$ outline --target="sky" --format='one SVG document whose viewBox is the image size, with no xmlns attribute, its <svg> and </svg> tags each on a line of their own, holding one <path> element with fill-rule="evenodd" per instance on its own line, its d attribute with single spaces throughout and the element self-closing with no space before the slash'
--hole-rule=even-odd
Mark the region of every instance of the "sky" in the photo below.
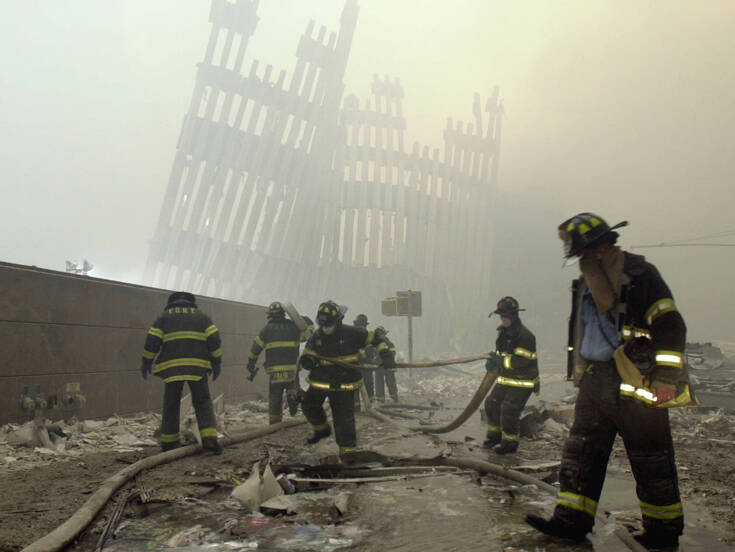
<svg viewBox="0 0 735 552">
<path fill-rule="evenodd" d="M 439 148 L 447 117 L 470 121 L 473 92 L 487 98 L 498 84 L 505 109 L 499 178 L 496 279 L 488 284 L 499 296 L 514 295 L 527 306 L 537 332 L 560 337 L 566 320 L 568 281 L 578 273 L 574 267 L 563 268 L 556 225 L 578 211 L 594 211 L 613 223 L 626 219 L 631 225 L 620 233 L 624 248 L 735 231 L 733 182 L 735 178 L 735 32 L 735 2 L 720 0 L 701 2 L 486 0 L 427 2 L 423 0 L 363 0 L 345 78 L 345 91 L 366 98 L 374 74 L 401 78 L 408 139 Z M 182 120 L 191 98 L 196 64 L 202 59 L 209 32 L 209 2 L 202 0 L 40 0 L 3 3 L 4 19 L 14 22 L 0 34 L 0 184 L 3 198 L 0 222 L 0 260 L 63 270 L 65 260 L 89 259 L 97 276 L 139 283 L 163 197 Z M 660 267 L 687 321 L 690 339 L 735 341 L 735 298 L 732 293 L 735 247 L 633 249 Z M 298 39 L 310 19 L 337 31 L 343 0 L 260 0 L 258 28 L 249 46 L 246 67 L 255 58 L 292 73 Z M 503 271 L 504 257 L 512 262 L 520 274 Z M 555 320 L 532 314 L 536 305 Z M 718 242 L 735 243 L 734 233 Z"/>
</svg>

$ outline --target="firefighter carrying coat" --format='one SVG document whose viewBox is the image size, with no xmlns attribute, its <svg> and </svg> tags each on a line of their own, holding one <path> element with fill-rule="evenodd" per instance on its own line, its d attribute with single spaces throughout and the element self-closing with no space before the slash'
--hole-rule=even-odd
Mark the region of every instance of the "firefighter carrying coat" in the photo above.
<svg viewBox="0 0 735 552">
<path fill-rule="evenodd" d="M 198 309 L 193 295 L 186 292 L 176 292 L 170 295 L 164 311 L 154 322 L 147 334 L 144 347 L 142 369 L 153 373 L 165 382 L 161 432 L 161 446 L 166 451 L 179 445 L 180 400 L 184 382 L 188 382 L 201 438 L 205 449 L 218 450 L 216 421 L 206 376 L 214 370 L 214 378 L 218 375 L 222 359 L 221 342 L 218 330 L 209 317 Z"/>
</svg>

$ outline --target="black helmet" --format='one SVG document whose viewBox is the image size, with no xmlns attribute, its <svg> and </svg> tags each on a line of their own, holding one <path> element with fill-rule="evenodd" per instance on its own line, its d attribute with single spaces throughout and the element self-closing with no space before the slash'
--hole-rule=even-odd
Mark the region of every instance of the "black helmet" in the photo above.
<svg viewBox="0 0 735 552">
<path fill-rule="evenodd" d="M 628 225 L 627 221 L 620 222 L 612 227 L 601 217 L 592 213 L 584 212 L 576 215 L 560 224 L 558 228 L 560 238 L 564 241 L 565 251 L 565 258 L 581 256 L 584 249 L 597 247 L 608 241 L 613 244 L 617 240 L 618 234 L 612 230 Z"/>
<path fill-rule="evenodd" d="M 352 323 L 356 326 L 365 327 L 367 327 L 368 323 L 368 319 L 366 315 L 364 314 L 358 314 Z"/>
<path fill-rule="evenodd" d="M 188 292 L 182 291 L 178 291 L 170 294 L 167 300 L 167 304 L 171 304 L 176 302 L 183 301 L 194 304 L 196 300 L 194 295 Z"/>
<path fill-rule="evenodd" d="M 329 299 L 319 305 L 317 315 L 317 324 L 321 326 L 324 325 L 331 325 L 340 322 L 344 316 L 339 305 Z"/>
<path fill-rule="evenodd" d="M 507 296 L 502 298 L 498 301 L 496 310 L 492 312 L 489 316 L 492 316 L 492 314 L 506 315 L 511 314 L 516 314 L 520 311 L 525 311 L 525 309 L 519 308 L 519 304 L 517 300 L 510 296 Z"/>
<path fill-rule="evenodd" d="M 285 317 L 285 312 L 283 307 L 280 302 L 272 302 L 269 306 L 267 312 L 267 317 L 270 319 L 277 318 L 281 318 Z"/>
</svg>

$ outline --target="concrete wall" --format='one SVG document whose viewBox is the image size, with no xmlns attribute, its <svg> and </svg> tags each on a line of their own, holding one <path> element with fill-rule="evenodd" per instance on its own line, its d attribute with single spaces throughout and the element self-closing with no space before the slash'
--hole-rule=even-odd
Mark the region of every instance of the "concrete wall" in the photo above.
<svg viewBox="0 0 735 552">
<path fill-rule="evenodd" d="M 161 409 L 164 385 L 157 376 L 142 380 L 139 369 L 145 336 L 151 324 L 164 308 L 169 291 L 25 266 L 0 263 L 0 423 L 27 421 L 30 416 L 19 407 L 25 386 L 39 385 L 42 397 L 55 397 L 61 402 L 68 385 L 78 384 L 81 392 L 87 399 L 82 415 L 91 418 Z M 210 316 L 221 332 L 223 355 L 222 376 L 215 382 L 210 382 L 212 397 L 224 392 L 227 400 L 255 398 L 259 394 L 267 398 L 267 377 L 262 370 L 253 384 L 246 380 L 247 355 L 253 339 L 266 321 L 264 307 L 199 296 L 197 304 Z M 64 411 L 60 408 L 46 413 L 50 419 L 61 418 Z"/>
</svg>

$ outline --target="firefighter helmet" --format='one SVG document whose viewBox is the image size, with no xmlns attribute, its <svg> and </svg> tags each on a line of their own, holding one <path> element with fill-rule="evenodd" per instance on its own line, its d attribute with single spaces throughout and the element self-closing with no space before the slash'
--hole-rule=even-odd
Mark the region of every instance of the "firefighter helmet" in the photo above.
<svg viewBox="0 0 735 552">
<path fill-rule="evenodd" d="M 498 301 L 496 310 L 492 312 L 489 316 L 492 316 L 492 314 L 498 314 L 502 316 L 512 314 L 516 314 L 520 311 L 525 311 L 525 309 L 519 308 L 519 304 L 517 300 L 511 296 L 507 296 L 502 298 Z"/>
<path fill-rule="evenodd" d="M 317 323 L 319 326 L 336 324 L 337 322 L 341 321 L 344 315 L 339 305 L 329 299 L 328 301 L 323 302 L 319 305 L 317 315 Z"/>
<path fill-rule="evenodd" d="M 285 317 L 285 311 L 282 304 L 279 302 L 272 302 L 268 308 L 267 315 L 268 319 L 281 318 Z"/>
<path fill-rule="evenodd" d="M 361 327 L 367 327 L 368 323 L 368 319 L 366 315 L 361 313 L 357 315 L 353 322 L 353 325 Z"/>
<path fill-rule="evenodd" d="M 183 301 L 190 303 L 195 303 L 195 296 L 188 292 L 182 291 L 178 291 L 170 294 L 167 300 L 167 304 L 171 304 L 176 302 Z"/>
<path fill-rule="evenodd" d="M 576 215 L 560 224 L 558 228 L 560 237 L 564 243 L 565 251 L 565 258 L 581 256 L 584 249 L 597 247 L 607 240 L 614 242 L 617 238 L 618 234 L 612 230 L 628 225 L 628 221 L 623 221 L 611 227 L 602 217 L 585 211 Z"/>
</svg>

